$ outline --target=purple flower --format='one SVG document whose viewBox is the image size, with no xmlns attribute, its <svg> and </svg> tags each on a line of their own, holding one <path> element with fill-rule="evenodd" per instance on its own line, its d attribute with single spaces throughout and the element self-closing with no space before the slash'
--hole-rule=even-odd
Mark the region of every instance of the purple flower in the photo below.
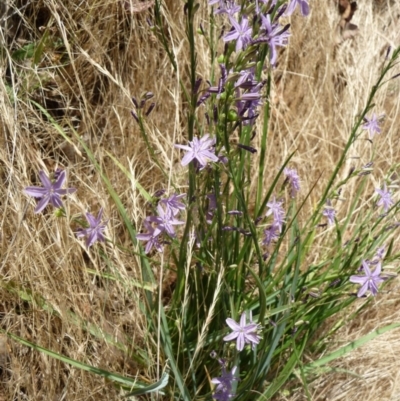
<svg viewBox="0 0 400 401">
<path fill-rule="evenodd" d="M 213 395 L 213 399 L 220 401 L 228 401 L 234 397 L 234 392 L 232 388 L 233 382 L 239 380 L 236 374 L 237 368 L 235 365 L 231 371 L 232 372 L 227 372 L 224 363 L 220 363 L 222 364 L 222 373 L 221 377 L 211 379 L 212 383 L 217 385 L 215 391 Z"/>
<path fill-rule="evenodd" d="M 365 124 L 362 127 L 363 129 L 368 131 L 370 139 L 372 139 L 373 138 L 375 134 L 380 134 L 381 130 L 379 126 L 379 120 L 384 116 L 382 115 L 378 117 L 375 113 L 373 113 L 371 118 L 364 117 Z"/>
<path fill-rule="evenodd" d="M 201 167 L 200 170 L 205 168 L 209 160 L 216 162 L 220 161 L 215 154 L 214 144 L 215 146 L 215 138 L 209 138 L 209 134 L 207 134 L 200 139 L 195 137 L 192 142 L 191 140 L 188 146 L 176 144 L 175 147 L 188 151 L 187 152 L 180 163 L 185 166 L 194 160 L 198 162 Z"/>
<path fill-rule="evenodd" d="M 253 67 L 241 71 L 237 76 L 237 80 L 234 85 L 235 89 L 236 104 L 239 116 L 241 117 L 243 124 L 247 125 L 252 124 L 257 116 L 256 111 L 257 107 L 261 104 L 261 91 L 263 84 L 256 81 L 255 76 L 255 69 Z M 240 89 L 247 90 L 243 93 Z"/>
<path fill-rule="evenodd" d="M 282 208 L 283 201 L 276 201 L 275 197 L 274 196 L 273 200 L 267 203 L 267 206 L 269 209 L 266 214 L 266 216 L 273 215 L 274 223 L 275 227 L 279 229 L 279 232 L 281 232 L 284 221 L 285 213 L 283 207 Z"/>
<path fill-rule="evenodd" d="M 290 0 L 290 1 L 285 13 L 288 17 L 289 16 L 293 13 L 297 6 L 298 5 L 299 5 L 301 10 L 301 14 L 304 16 L 308 16 L 310 9 L 309 11 L 309 7 L 308 0 Z"/>
<path fill-rule="evenodd" d="M 25 193 L 36 198 L 40 198 L 39 202 L 35 209 L 34 213 L 39 213 L 43 211 L 46 206 L 50 203 L 57 208 L 62 208 L 63 206 L 60 195 L 63 195 L 75 192 L 76 188 L 60 189 L 63 185 L 66 178 L 66 172 L 64 171 L 59 172 L 56 182 L 52 183 L 47 175 L 42 171 L 39 172 L 39 177 L 43 185 L 43 188 L 34 186 L 24 188 Z"/>
<path fill-rule="evenodd" d="M 145 253 L 147 254 L 151 251 L 153 247 L 159 252 L 163 252 L 163 246 L 160 242 L 159 235 L 163 232 L 159 229 L 154 227 L 147 221 L 144 222 L 147 232 L 148 233 L 142 233 L 135 235 L 138 240 L 147 242 L 145 249 Z"/>
<path fill-rule="evenodd" d="M 391 197 L 391 193 L 387 189 L 386 182 L 384 185 L 384 189 L 382 189 L 376 188 L 376 192 L 380 195 L 380 198 L 378 202 L 377 201 L 377 206 L 383 206 L 385 213 L 387 212 L 394 203 Z"/>
<path fill-rule="evenodd" d="M 102 224 L 102 220 L 103 208 L 101 208 L 96 219 L 92 214 L 88 213 L 86 214 L 86 218 L 89 224 L 89 228 L 84 229 L 80 228 L 76 234 L 78 238 L 87 237 L 86 244 L 88 248 L 93 245 L 96 241 L 103 242 L 105 241 L 105 238 L 103 232 L 106 226 L 106 222 Z"/>
<path fill-rule="evenodd" d="M 174 217 L 178 214 L 180 210 L 185 210 L 186 206 L 180 201 L 182 198 L 186 196 L 186 194 L 182 194 L 178 195 L 174 194 L 169 197 L 170 198 L 160 200 L 165 205 L 167 209 L 170 209 Z"/>
<path fill-rule="evenodd" d="M 261 14 L 262 23 L 262 27 L 265 31 L 265 36 L 261 36 L 260 38 L 256 39 L 256 42 L 267 42 L 269 46 L 270 50 L 270 62 L 272 66 L 276 66 L 277 57 L 277 53 L 276 46 L 286 46 L 288 42 L 288 38 L 291 34 L 288 32 L 289 24 L 284 27 L 281 26 L 277 23 L 272 23 L 269 13 L 265 16 Z"/>
<path fill-rule="evenodd" d="M 246 101 L 244 102 L 251 101 L 259 101 L 262 96 L 260 92 L 262 87 L 262 85 L 260 84 L 253 87 L 248 91 L 239 95 L 236 99 L 237 100 Z M 259 103 L 260 102 L 257 102 L 257 106 Z"/>
<path fill-rule="evenodd" d="M 381 277 L 381 263 L 378 263 L 376 268 L 372 274 L 371 271 L 366 261 L 362 260 L 362 266 L 365 274 L 364 276 L 352 275 L 350 278 L 350 282 L 362 285 L 357 294 L 358 297 L 361 297 L 369 290 L 374 297 L 378 291 L 378 286 L 381 282 L 385 281 L 388 277 Z"/>
<path fill-rule="evenodd" d="M 264 230 L 264 238 L 262 244 L 267 246 L 271 244 L 272 242 L 273 241 L 279 238 L 280 232 L 281 230 L 279 226 L 275 223 Z"/>
<path fill-rule="evenodd" d="M 226 35 L 224 36 L 223 41 L 225 42 L 229 42 L 236 39 L 236 47 L 235 49 L 236 53 L 244 49 L 251 40 L 252 36 L 252 27 L 250 26 L 247 18 L 243 16 L 240 25 L 236 19 L 231 16 L 229 16 L 230 21 L 233 26 L 232 30 Z"/>
<path fill-rule="evenodd" d="M 250 89 L 257 85 L 258 85 L 258 83 L 255 79 L 255 69 L 254 67 L 250 67 L 239 72 L 238 78 L 234 85 L 235 88 L 239 87 L 240 88 L 246 89 Z"/>
<path fill-rule="evenodd" d="M 240 11 L 240 6 L 236 5 L 235 4 L 233 0 L 210 0 L 208 5 L 214 5 L 218 3 L 219 3 L 219 7 L 213 11 L 215 15 L 220 14 L 227 14 L 231 16 Z"/>
<path fill-rule="evenodd" d="M 335 222 L 336 211 L 335 210 L 331 205 L 331 201 L 329 200 L 327 200 L 327 205 L 324 209 L 322 213 L 322 215 L 326 217 L 329 225 L 333 225 Z"/>
<path fill-rule="evenodd" d="M 157 207 L 158 216 L 152 216 L 147 218 L 148 222 L 152 222 L 157 224 L 157 228 L 161 230 L 162 232 L 166 232 L 170 237 L 175 237 L 175 232 L 173 226 L 178 225 L 184 224 L 184 222 L 176 219 L 171 210 L 172 209 L 162 207 L 159 203 Z"/>
<path fill-rule="evenodd" d="M 246 314 L 247 313 L 243 312 L 239 324 L 232 319 L 227 317 L 226 321 L 227 325 L 234 331 L 222 339 L 226 341 L 236 340 L 236 347 L 238 351 L 243 351 L 245 344 L 250 344 L 254 345 L 259 344 L 261 337 L 257 333 L 258 328 L 259 330 L 259 325 L 251 322 L 246 326 Z"/>
<path fill-rule="evenodd" d="M 238 113 L 242 120 L 244 125 L 248 125 L 253 123 L 258 116 L 256 112 L 257 107 L 259 106 L 261 102 L 260 98 L 261 98 L 260 92 L 262 85 L 258 84 L 250 89 L 247 93 L 241 95 L 240 89 L 236 87 L 236 105 Z"/>
<path fill-rule="evenodd" d="M 286 174 L 287 179 L 291 186 L 291 197 L 294 198 L 296 194 L 300 189 L 300 180 L 298 175 L 296 169 L 285 168 L 284 171 L 285 176 Z"/>
</svg>

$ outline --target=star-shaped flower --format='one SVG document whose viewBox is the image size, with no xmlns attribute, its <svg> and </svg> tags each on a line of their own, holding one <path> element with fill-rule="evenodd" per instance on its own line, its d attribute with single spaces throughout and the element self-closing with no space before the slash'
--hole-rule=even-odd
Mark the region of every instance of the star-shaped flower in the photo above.
<svg viewBox="0 0 400 401">
<path fill-rule="evenodd" d="M 232 16 L 236 13 L 240 11 L 241 7 L 240 6 L 235 4 L 234 1 L 230 0 L 225 1 L 221 0 L 210 0 L 208 5 L 214 5 L 218 3 L 219 3 L 219 7 L 213 11 L 215 15 L 220 14 L 227 14 Z"/>
<path fill-rule="evenodd" d="M 363 129 L 368 131 L 370 139 L 372 139 L 373 138 L 375 134 L 379 134 L 381 133 L 381 129 L 379 125 L 380 121 L 379 121 L 383 116 L 384 115 L 378 116 L 374 113 L 373 113 L 371 117 L 371 118 L 364 117 L 365 124 L 362 127 Z"/>
<path fill-rule="evenodd" d="M 375 191 L 380 195 L 380 198 L 378 202 L 377 201 L 377 206 L 383 206 L 385 213 L 388 212 L 388 211 L 393 204 L 394 203 L 391 197 L 391 193 L 387 189 L 386 182 L 383 189 L 378 188 L 377 187 Z"/>
<path fill-rule="evenodd" d="M 39 171 L 39 177 L 43 185 L 43 187 L 30 186 L 25 188 L 25 193 L 36 198 L 40 198 L 34 212 L 39 213 L 43 211 L 46 206 L 50 203 L 57 208 L 62 208 L 63 204 L 60 196 L 67 194 L 75 192 L 76 188 L 60 189 L 63 185 L 66 178 L 66 171 L 61 171 L 58 175 L 56 180 L 53 184 L 48 176 L 43 171 Z"/>
<path fill-rule="evenodd" d="M 135 235 L 138 240 L 147 242 L 145 249 L 145 253 L 147 254 L 151 251 L 153 247 L 159 252 L 163 252 L 163 246 L 161 242 L 160 241 L 160 237 L 159 237 L 162 232 L 160 229 L 154 227 L 147 221 L 144 222 L 147 232 L 148 233 L 142 233 Z"/>
<path fill-rule="evenodd" d="M 266 216 L 273 215 L 274 223 L 274 225 L 278 228 L 280 233 L 282 231 L 282 227 L 284 222 L 285 212 L 282 206 L 283 202 L 284 201 L 276 201 L 275 197 L 274 196 L 273 200 L 267 203 L 267 206 L 269 209 L 266 214 Z"/>
<path fill-rule="evenodd" d="M 273 241 L 279 238 L 279 235 L 281 231 L 281 228 L 275 223 L 274 223 L 266 229 L 264 231 L 264 238 L 262 243 L 267 246 L 271 244 L 272 242 Z"/>
<path fill-rule="evenodd" d="M 102 222 L 103 207 L 101 208 L 97 217 L 98 218 L 94 217 L 91 213 L 86 213 L 86 218 L 89 224 L 88 228 L 80 228 L 76 234 L 78 238 L 87 237 L 86 241 L 86 245 L 88 248 L 93 245 L 96 241 L 100 242 L 104 242 L 105 238 L 103 232 L 105 229 L 107 222 Z"/>
<path fill-rule="evenodd" d="M 176 219 L 172 212 L 170 208 L 165 208 L 160 204 L 158 204 L 157 207 L 158 216 L 151 216 L 147 218 L 148 221 L 157 224 L 157 228 L 163 232 L 166 232 L 170 237 L 175 237 L 175 232 L 173 226 L 178 225 L 184 224 L 184 222 Z"/>
<path fill-rule="evenodd" d="M 160 200 L 165 205 L 167 209 L 170 209 L 173 215 L 176 216 L 179 212 L 181 210 L 185 210 L 186 208 L 185 204 L 181 203 L 181 199 L 186 196 L 186 194 L 182 194 L 178 195 L 174 194 L 169 197 L 170 198 Z"/>
<path fill-rule="evenodd" d="M 211 379 L 212 383 L 217 385 L 215 391 L 213 395 L 213 399 L 220 401 L 228 401 L 234 397 L 232 386 L 234 381 L 238 381 L 240 379 L 236 375 L 237 368 L 235 365 L 231 371 L 232 372 L 227 372 L 225 367 L 223 364 L 222 369 L 222 373 L 221 377 Z"/>
<path fill-rule="evenodd" d="M 209 138 L 208 133 L 201 138 L 193 138 L 193 141 L 189 141 L 189 145 L 182 145 L 176 144 L 175 147 L 185 150 L 187 152 L 184 156 L 181 162 L 182 166 L 186 166 L 188 164 L 192 161 L 196 161 L 200 166 L 200 170 L 205 168 L 209 161 L 218 162 L 219 158 L 215 155 L 215 151 L 214 147 L 215 143 L 215 138 Z"/>
<path fill-rule="evenodd" d="M 378 285 L 382 282 L 389 278 L 387 277 L 381 277 L 381 262 L 378 263 L 376 269 L 372 273 L 366 261 L 362 260 L 362 265 L 365 275 L 361 276 L 355 275 L 350 276 L 350 282 L 362 285 L 357 294 L 358 297 L 362 297 L 369 289 L 371 293 L 374 297 L 378 292 Z"/>
<path fill-rule="evenodd" d="M 232 319 L 227 317 L 226 321 L 227 325 L 234 331 L 222 339 L 226 341 L 236 340 L 236 347 L 238 351 L 243 351 L 245 344 L 252 344 L 253 346 L 259 343 L 261 338 L 257 333 L 258 328 L 259 330 L 259 325 L 251 322 L 246 325 L 246 314 L 247 313 L 243 312 L 239 324 Z"/>
<path fill-rule="evenodd" d="M 284 27 L 275 22 L 272 22 L 269 14 L 265 16 L 261 14 L 262 26 L 266 34 L 255 40 L 261 42 L 267 42 L 269 46 L 270 60 L 270 64 L 274 67 L 276 64 L 278 55 L 276 47 L 281 46 L 285 46 L 287 45 L 290 34 L 288 30 L 289 29 L 289 25 L 284 26 Z"/>
<path fill-rule="evenodd" d="M 224 36 L 223 41 L 225 42 L 229 42 L 236 39 L 236 47 L 235 49 L 236 53 L 244 49 L 251 40 L 252 36 L 252 27 L 250 26 L 247 18 L 243 17 L 240 23 L 233 17 L 229 16 L 230 21 L 233 26 L 232 30 L 228 34 Z"/>
</svg>

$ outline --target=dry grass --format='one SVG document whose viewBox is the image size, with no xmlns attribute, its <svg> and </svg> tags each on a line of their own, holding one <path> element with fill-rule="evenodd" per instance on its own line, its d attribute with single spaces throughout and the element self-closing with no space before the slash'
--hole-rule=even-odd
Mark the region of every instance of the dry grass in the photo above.
<svg viewBox="0 0 400 401">
<path fill-rule="evenodd" d="M 108 156 L 111 152 L 150 193 L 168 185 L 150 160 L 137 127 L 130 114 L 130 95 L 138 96 L 146 90 L 154 92 L 157 105 L 149 120 L 151 140 L 168 172 L 177 164 L 177 154 L 171 154 L 171 144 L 185 138 L 184 114 L 186 105 L 180 94 L 179 79 L 187 80 L 188 58 L 181 1 L 169 0 L 164 11 L 168 22 L 172 48 L 179 65 L 178 73 L 173 72 L 167 57 L 155 39 L 146 22 L 149 13 L 130 6 L 140 1 L 94 0 L 41 0 L 29 2 L 10 0 L 1 26 L 0 43 L 6 43 L 0 54 L 0 129 L 1 215 L 0 327 L 53 350 L 102 368 L 145 380 L 154 377 L 155 365 L 141 370 L 123 353 L 91 335 L 71 318 L 72 314 L 97 326 L 130 349 L 145 339 L 135 288 L 107 281 L 88 273 L 86 267 L 98 272 L 115 271 L 126 281 L 140 278 L 136 257 L 116 246 L 104 246 L 113 266 L 109 266 L 93 252 L 87 253 L 65 221 L 47 213 L 46 218 L 33 214 L 33 203 L 21 192 L 25 186 L 34 184 L 40 168 L 51 172 L 58 166 L 68 169 L 69 185 L 79 189 L 67 202 L 67 213 L 74 218 L 88 210 L 96 212 L 102 206 L 110 219 L 107 236 L 129 248 L 129 239 L 103 183 L 71 134 L 71 124 L 90 147 L 124 202 L 138 228 L 145 213 L 144 202 L 135 189 L 133 180 L 129 181 Z M 273 118 L 265 179 L 272 179 L 278 167 L 292 151 L 298 149 L 294 161 L 303 179 L 304 194 L 318 180 L 307 207 L 313 207 L 343 147 L 356 115 L 361 109 L 383 63 L 387 45 L 397 46 L 400 38 L 398 29 L 400 5 L 388 0 L 361 2 L 353 20 L 361 28 L 356 38 L 335 48 L 334 33 L 339 19 L 333 1 L 326 3 L 312 2 L 312 14 L 305 20 L 297 15 L 292 18 L 293 36 L 287 49 L 282 52 L 275 76 Z M 115 400 L 119 393 L 110 383 L 23 347 L 0 338 L 0 400 Z M 397 381 L 399 363 L 396 358 L 400 345 L 396 331 L 373 342 L 338 362 L 337 366 L 357 372 L 363 379 L 343 374 L 324 376 L 313 385 L 313 400 L 400 400 L 400 388 Z M 378 185 L 391 165 L 400 162 L 399 143 L 399 82 L 395 79 L 383 88 L 376 99 L 376 110 L 386 114 L 382 135 L 376 138 L 373 184 Z M 349 325 L 332 341 L 332 349 L 377 327 L 400 320 L 397 298 L 400 290 L 396 287 L 379 297 L 373 307 Z M 371 160 L 373 149 L 369 141 L 360 139 L 352 149 L 347 165 L 361 166 Z M 43 51 L 36 64 L 30 59 L 14 59 L 15 51 L 42 39 Z M 208 79 L 209 55 L 205 41 L 198 39 L 198 75 Z M 35 107 L 31 99 L 46 108 L 72 139 L 69 144 Z M 28 289 L 34 297 L 42 296 L 56 313 L 50 313 L 37 298 L 33 303 L 25 300 L 20 288 Z M 207 9 L 203 6 L 197 16 L 207 29 Z M 300 390 L 290 400 L 306 399 Z M 349 185 L 343 197 L 351 197 L 353 188 Z M 346 214 L 345 203 L 339 213 Z"/>
</svg>

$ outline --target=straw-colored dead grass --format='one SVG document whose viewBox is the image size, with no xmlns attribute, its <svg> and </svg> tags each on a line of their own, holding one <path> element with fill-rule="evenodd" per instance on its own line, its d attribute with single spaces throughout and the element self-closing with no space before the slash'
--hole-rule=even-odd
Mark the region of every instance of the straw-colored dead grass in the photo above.
<svg viewBox="0 0 400 401">
<path fill-rule="evenodd" d="M 156 366 L 139 367 L 122 352 L 92 335 L 75 320 L 89 322 L 131 349 L 144 340 L 142 317 L 137 308 L 137 294 L 134 287 L 107 282 L 86 270 L 115 272 L 127 281 L 140 278 L 136 257 L 116 246 L 106 245 L 105 250 L 112 263 L 109 267 L 94 252 L 87 253 L 65 221 L 46 212 L 45 218 L 33 214 L 33 203 L 21 192 L 25 186 L 35 184 L 40 168 L 52 172 L 56 166 L 68 169 L 69 186 L 78 187 L 78 192 L 66 201 L 68 216 L 77 217 L 87 210 L 95 212 L 102 206 L 109 219 L 108 236 L 123 246 L 130 247 L 127 234 L 100 178 L 71 133 L 71 126 L 76 129 L 92 150 L 131 214 L 130 218 L 139 228 L 145 211 L 144 202 L 135 189 L 134 179 L 150 192 L 168 186 L 150 158 L 130 111 L 130 95 L 139 96 L 148 89 L 154 92 L 157 105 L 148 121 L 151 141 L 168 173 L 177 165 L 178 156 L 171 145 L 185 138 L 185 103 L 180 94 L 179 80 L 187 81 L 188 47 L 185 37 L 182 2 L 168 0 L 163 14 L 168 22 L 166 28 L 179 68 L 176 74 L 147 24 L 148 11 L 134 8 L 141 1 L 93 0 L 51 0 L 27 1 L 9 0 L 1 25 L 0 42 L 5 44 L 0 53 L 0 126 L 1 218 L 0 327 L 52 350 L 97 366 L 144 380 L 154 378 Z M 387 46 L 400 44 L 398 29 L 400 4 L 382 0 L 361 3 L 353 19 L 359 27 L 358 37 L 335 48 L 334 35 L 339 18 L 333 3 L 311 1 L 312 12 L 308 20 L 294 15 L 290 45 L 282 53 L 275 74 L 273 118 L 268 151 L 268 168 L 265 172 L 266 182 L 273 177 L 278 167 L 293 150 L 298 149 L 293 161 L 303 178 L 304 193 L 318 181 L 306 207 L 313 207 L 343 147 L 356 115 L 361 109 L 383 63 Z M 115 400 L 119 392 L 108 382 L 0 337 L 0 400 Z M 342 374 L 323 377 L 312 387 L 314 400 L 396 400 L 400 398 L 396 353 L 400 348 L 397 331 L 380 338 L 338 362 L 337 366 L 355 371 L 367 380 Z M 399 83 L 394 79 L 378 93 L 375 110 L 386 114 L 382 135 L 375 139 L 374 185 L 378 185 L 390 165 L 399 161 Z M 395 286 L 391 292 L 378 297 L 375 306 L 339 333 L 332 345 L 332 349 L 377 327 L 400 320 L 396 305 L 399 290 Z M 364 164 L 371 160 L 372 146 L 368 141 L 359 139 L 351 151 L 348 166 Z M 209 52 L 201 36 L 198 40 L 198 75 L 208 80 Z M 40 42 L 43 47 L 38 60 L 15 58 L 15 51 Z M 33 104 L 31 99 L 45 107 L 70 138 L 70 144 Z M 111 159 L 110 153 L 132 172 L 133 180 L 128 180 Z M 197 16 L 207 29 L 207 8 L 203 6 Z M 300 389 L 290 400 L 306 399 Z M 343 197 L 351 198 L 353 188 L 350 184 Z M 347 206 L 344 201 L 339 215 L 345 215 Z M 326 251 L 315 249 L 315 256 Z"/>
</svg>

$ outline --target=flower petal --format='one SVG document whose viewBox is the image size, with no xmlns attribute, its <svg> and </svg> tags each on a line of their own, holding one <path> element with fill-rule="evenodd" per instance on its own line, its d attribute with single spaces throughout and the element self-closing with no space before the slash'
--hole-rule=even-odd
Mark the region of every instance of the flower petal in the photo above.
<svg viewBox="0 0 400 401">
<path fill-rule="evenodd" d="M 359 290 L 357 294 L 357 297 L 361 297 L 365 294 L 368 289 L 368 281 L 365 281 L 365 282 Z"/>
<path fill-rule="evenodd" d="M 184 166 L 185 166 L 191 162 L 194 158 L 194 156 L 192 152 L 188 153 L 186 153 L 183 157 L 181 161 L 181 165 Z"/>
<path fill-rule="evenodd" d="M 26 187 L 24 190 L 24 191 L 27 195 L 32 196 L 37 198 L 41 198 L 47 194 L 48 190 L 44 188 L 40 187 L 30 186 L 32 187 Z"/>
<path fill-rule="evenodd" d="M 247 313 L 243 312 L 240 319 L 240 328 L 244 328 L 246 325 L 246 314 Z"/>
<path fill-rule="evenodd" d="M 186 145 L 175 144 L 174 147 L 177 148 L 182 149 L 188 151 L 192 151 L 192 148 Z"/>
<path fill-rule="evenodd" d="M 261 338 L 257 334 L 251 333 L 245 335 L 247 340 L 252 343 L 255 344 L 259 344 Z"/>
<path fill-rule="evenodd" d="M 245 343 L 245 338 L 243 334 L 244 333 L 240 333 L 237 338 L 237 342 L 236 346 L 238 351 L 242 351 L 244 349 Z"/>
<path fill-rule="evenodd" d="M 370 277 L 371 276 L 371 272 L 369 266 L 367 262 L 363 260 L 362 262 L 362 266 L 366 276 Z"/>
<path fill-rule="evenodd" d="M 300 4 L 301 8 L 301 14 L 304 16 L 308 16 L 310 11 L 309 6 L 307 2 L 303 0 Z"/>
<path fill-rule="evenodd" d="M 351 283 L 360 284 L 365 284 L 363 283 L 367 280 L 366 276 L 362 276 L 352 275 L 349 280 Z"/>
<path fill-rule="evenodd" d="M 43 185 L 46 189 L 48 189 L 52 188 L 52 184 L 50 180 L 47 176 L 44 171 L 40 171 L 39 173 L 39 177 Z"/>
<path fill-rule="evenodd" d="M 48 196 L 44 196 L 39 202 L 37 206 L 34 211 L 35 214 L 37 214 L 43 211 L 48 204 L 50 200 L 50 197 Z"/>
<path fill-rule="evenodd" d="M 231 341 L 237 338 L 239 334 L 239 333 L 235 331 L 231 333 L 224 337 L 223 338 L 224 341 Z"/>
<path fill-rule="evenodd" d="M 372 276 L 378 278 L 381 273 L 382 267 L 381 269 L 381 264 L 380 262 L 378 263 L 376 268 L 372 274 Z"/>
<path fill-rule="evenodd" d="M 373 296 L 377 295 L 378 291 L 377 283 L 373 280 L 372 279 L 369 283 L 369 289 L 371 293 Z"/>
<path fill-rule="evenodd" d="M 54 193 L 55 194 L 50 195 L 50 202 L 54 207 L 58 208 L 62 208 L 63 206 L 62 200 L 58 194 Z"/>
<path fill-rule="evenodd" d="M 90 213 L 88 213 L 90 212 L 86 213 L 86 218 L 89 223 L 91 228 L 93 228 L 97 226 L 98 225 L 97 222 L 96 218 Z"/>
<path fill-rule="evenodd" d="M 230 318 L 228 318 L 226 319 L 226 323 L 232 330 L 236 331 L 241 329 L 241 326 L 234 320 Z"/>
<path fill-rule="evenodd" d="M 56 181 L 52 186 L 54 190 L 59 190 L 63 185 L 66 178 L 66 173 L 64 169 L 63 171 L 61 171 L 59 175 L 57 180 Z"/>
</svg>

